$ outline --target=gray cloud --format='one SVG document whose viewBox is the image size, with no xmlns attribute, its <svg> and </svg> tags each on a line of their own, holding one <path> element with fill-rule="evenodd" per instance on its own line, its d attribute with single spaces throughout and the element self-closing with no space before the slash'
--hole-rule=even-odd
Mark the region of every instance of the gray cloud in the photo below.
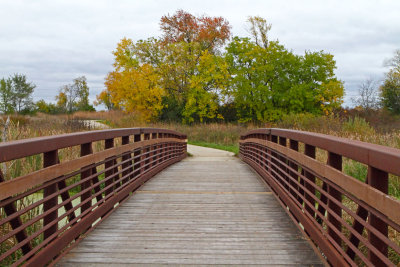
<svg viewBox="0 0 400 267">
<path fill-rule="evenodd" d="M 47 101 L 53 101 L 58 90 L 62 85 L 70 83 L 75 77 L 86 75 L 91 91 L 91 101 L 104 87 L 104 77 L 112 68 L 113 59 L 111 51 L 115 49 L 117 42 L 125 36 L 137 40 L 160 35 L 159 22 L 161 16 L 174 13 L 179 8 L 197 15 L 223 16 L 231 23 L 233 35 L 247 36 L 245 24 L 248 15 L 256 15 L 264 17 L 272 24 L 271 39 L 277 39 L 288 48 L 297 53 L 302 53 L 306 50 L 317 51 L 322 50 L 334 54 L 337 62 L 337 76 L 345 82 L 346 93 L 345 104 L 351 104 L 349 99 L 357 94 L 357 86 L 368 77 L 382 78 L 387 68 L 383 67 L 383 60 L 391 57 L 394 50 L 400 48 L 400 1 L 268 1 L 220 1 L 214 0 L 190 1 L 46 1 L 29 1 L 7 0 L 1 2 L 0 17 L 0 77 L 6 77 L 16 72 L 26 74 L 29 80 L 37 85 L 34 96 L 36 100 L 43 98 Z"/>
</svg>

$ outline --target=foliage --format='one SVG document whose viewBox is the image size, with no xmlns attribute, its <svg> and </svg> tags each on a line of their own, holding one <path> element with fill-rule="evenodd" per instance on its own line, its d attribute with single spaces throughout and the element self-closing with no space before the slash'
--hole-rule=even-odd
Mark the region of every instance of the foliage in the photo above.
<svg viewBox="0 0 400 267">
<path fill-rule="evenodd" d="M 58 95 L 56 96 L 57 106 L 62 111 L 70 113 L 81 110 L 82 111 L 93 111 L 95 110 L 92 105 L 89 104 L 89 88 L 87 84 L 86 76 L 82 76 L 73 80 L 73 84 L 65 85 L 61 88 Z"/>
<path fill-rule="evenodd" d="M 158 75 L 153 70 L 153 66 L 147 64 L 134 68 L 126 69 L 119 72 L 116 71 L 109 73 L 106 79 L 106 85 L 112 97 L 112 102 L 117 106 L 128 112 L 136 111 L 140 113 L 143 119 L 147 121 L 156 118 L 162 108 L 161 98 L 164 93 L 163 89 L 158 85 Z"/>
<path fill-rule="evenodd" d="M 0 80 L 0 112 L 4 114 L 9 114 L 14 112 L 14 107 L 13 102 L 14 96 L 11 81 L 10 79 L 4 79 L 4 78 Z"/>
<path fill-rule="evenodd" d="M 0 111 L 5 114 L 16 112 L 21 113 L 29 113 L 33 106 L 32 95 L 33 91 L 36 86 L 32 83 L 28 82 L 26 76 L 22 74 L 15 74 L 7 79 L 0 79 Z"/>
<path fill-rule="evenodd" d="M 225 88 L 229 79 L 226 65 L 218 50 L 228 39 L 230 35 L 230 27 L 227 21 L 221 17 L 194 16 L 179 9 L 173 16 L 162 16 L 160 24 L 163 35 L 160 40 L 153 38 L 139 41 L 135 43 L 130 39 L 125 38 L 121 40 L 114 52 L 114 71 L 108 74 L 105 84 L 112 103 L 126 111 L 134 111 L 138 114 L 148 114 L 144 119 L 149 120 L 159 117 L 165 120 L 184 121 L 189 123 L 209 119 L 221 118 L 218 112 L 219 107 L 222 101 L 222 92 Z M 106 92 L 98 96 L 99 101 L 105 100 Z"/>
<path fill-rule="evenodd" d="M 232 76 L 229 94 L 233 97 L 237 108 L 240 121 L 277 121 L 284 113 L 300 113 L 305 112 L 329 114 L 335 108 L 341 105 L 343 94 L 343 84 L 334 77 L 335 62 L 332 55 L 322 52 L 306 52 L 304 56 L 296 55 L 286 49 L 276 41 L 270 41 L 267 48 L 261 46 L 247 38 L 235 37 L 227 48 L 226 59 L 229 65 L 229 71 Z"/>
<path fill-rule="evenodd" d="M 107 90 L 103 90 L 100 94 L 96 96 L 96 100 L 94 103 L 95 106 L 102 105 L 102 104 L 106 106 L 107 110 L 111 110 L 115 109 L 115 106 L 113 102 L 112 101 L 111 95 L 109 91 Z"/>
<path fill-rule="evenodd" d="M 35 103 L 36 107 L 36 111 L 38 112 L 50 114 L 56 114 L 60 112 L 60 110 L 55 104 L 51 103 L 47 103 L 42 99 Z"/>
<path fill-rule="evenodd" d="M 335 77 L 334 71 L 336 64 L 332 55 L 324 52 L 312 52 L 306 51 L 304 55 L 297 55 L 287 49 L 277 41 L 269 41 L 270 24 L 262 17 L 249 17 L 250 33 L 254 39 L 235 37 L 227 46 L 224 52 L 220 50 L 230 37 L 230 27 L 228 21 L 221 17 L 196 16 L 179 9 L 175 14 L 162 17 L 160 23 L 162 34 L 161 39 L 151 38 L 135 42 L 127 38 L 121 39 L 114 52 L 114 70 L 108 74 L 105 84 L 107 89 L 97 96 L 97 103 L 113 103 L 114 107 L 143 114 L 145 103 L 149 113 L 146 120 L 158 118 L 169 121 L 181 121 L 188 123 L 220 121 L 227 115 L 228 120 L 237 119 L 242 122 L 252 121 L 257 122 L 278 121 L 283 114 L 308 112 L 315 114 L 329 114 L 341 105 L 344 90 L 342 82 Z"/>
<path fill-rule="evenodd" d="M 249 31 L 255 42 L 259 47 L 263 46 L 264 48 L 268 48 L 268 32 L 272 29 L 272 25 L 267 23 L 267 22 L 264 18 L 257 16 L 250 16 L 247 21 L 250 25 Z"/>
<path fill-rule="evenodd" d="M 400 114 L 400 72 L 396 71 L 395 69 L 391 70 L 386 74 L 386 78 L 383 85 L 380 88 L 383 107 L 395 114 Z"/>
<path fill-rule="evenodd" d="M 230 36 L 230 28 L 228 21 L 221 17 L 210 17 L 206 16 L 196 17 L 189 13 L 179 9 L 173 16 L 164 16 L 161 18 L 160 25 L 163 35 L 162 39 L 165 44 L 182 42 L 190 44 L 191 43 L 199 43 L 202 51 L 207 50 L 214 53 L 217 48 L 222 46 Z"/>
</svg>

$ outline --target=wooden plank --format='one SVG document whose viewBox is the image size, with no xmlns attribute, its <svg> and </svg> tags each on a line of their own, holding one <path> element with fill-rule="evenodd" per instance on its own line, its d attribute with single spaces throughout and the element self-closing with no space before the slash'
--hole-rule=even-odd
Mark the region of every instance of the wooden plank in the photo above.
<svg viewBox="0 0 400 267">
<path fill-rule="evenodd" d="M 225 265 L 304 265 L 323 266 L 321 261 L 304 237 L 281 207 L 266 185 L 248 166 L 237 159 L 224 155 L 217 161 L 209 160 L 205 157 L 191 157 L 170 167 L 149 181 L 117 210 L 74 248 L 57 264 L 61 266 L 95 266 L 104 264 L 113 265 L 145 265 L 149 264 L 196 265 L 218 264 Z M 213 158 L 219 157 L 213 153 Z"/>
</svg>

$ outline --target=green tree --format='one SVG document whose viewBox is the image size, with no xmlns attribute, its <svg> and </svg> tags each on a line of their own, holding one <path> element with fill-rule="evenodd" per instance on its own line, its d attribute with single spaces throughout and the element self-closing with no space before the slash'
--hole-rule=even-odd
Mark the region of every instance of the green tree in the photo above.
<svg viewBox="0 0 400 267">
<path fill-rule="evenodd" d="M 32 94 L 35 87 L 36 87 L 34 84 L 27 82 L 26 76 L 22 74 L 14 74 L 11 78 L 12 87 L 13 91 L 14 99 L 14 106 L 15 110 L 19 113 L 24 110 L 30 110 L 33 106 Z"/>
<path fill-rule="evenodd" d="M 44 102 L 46 101 L 42 99 L 35 103 L 37 113 L 38 112 L 40 112 L 50 114 L 56 114 L 60 112 L 60 111 L 55 104 L 51 103 Z"/>
<path fill-rule="evenodd" d="M 391 112 L 395 114 L 400 114 L 400 72 L 394 71 L 396 70 L 391 70 L 386 74 L 386 78 L 383 85 L 380 87 L 381 93 L 381 98 L 384 109 L 385 108 Z"/>
<path fill-rule="evenodd" d="M 400 50 L 396 50 L 394 55 L 391 59 L 386 62 L 385 61 L 386 65 L 392 67 L 386 75 L 385 80 L 383 84 L 380 88 L 381 95 L 381 99 L 383 107 L 395 114 L 400 114 Z"/>
<path fill-rule="evenodd" d="M 231 84 L 227 94 L 232 96 L 241 121 L 272 121 L 277 120 L 285 113 L 299 113 L 303 112 L 320 113 L 329 113 L 334 108 L 340 106 L 343 95 L 343 84 L 335 78 L 334 71 L 336 66 L 332 55 L 322 52 L 306 52 L 304 56 L 296 55 L 275 41 L 268 41 L 268 46 L 252 41 L 248 38 L 235 37 L 227 47 L 225 57 L 229 65 L 229 71 L 232 77 Z"/>
<path fill-rule="evenodd" d="M 14 105 L 15 101 L 14 100 L 14 96 L 12 88 L 12 84 L 10 79 L 4 79 L 4 78 L 0 80 L 0 112 L 4 114 L 9 114 L 14 112 Z"/>
<path fill-rule="evenodd" d="M 71 113 L 75 111 L 93 111 L 95 110 L 92 105 L 89 104 L 89 88 L 87 84 L 86 78 L 84 75 L 73 80 L 73 84 L 65 85 L 60 89 L 59 93 L 56 97 L 57 105 L 60 109 L 64 109 L 66 112 Z"/>
</svg>

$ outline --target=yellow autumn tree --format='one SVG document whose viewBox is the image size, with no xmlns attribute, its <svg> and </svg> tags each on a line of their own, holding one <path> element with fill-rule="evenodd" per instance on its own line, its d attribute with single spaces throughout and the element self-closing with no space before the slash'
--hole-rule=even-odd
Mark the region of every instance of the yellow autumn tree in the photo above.
<svg viewBox="0 0 400 267">
<path fill-rule="evenodd" d="M 115 106 L 119 107 L 128 112 L 135 112 L 140 115 L 142 119 L 149 121 L 157 117 L 163 106 L 161 101 L 165 91 L 158 85 L 159 78 L 152 66 L 148 64 L 141 65 L 143 66 L 125 68 L 125 70 L 110 72 L 106 78 L 105 84 L 109 93 L 110 93 L 112 102 Z"/>
</svg>

